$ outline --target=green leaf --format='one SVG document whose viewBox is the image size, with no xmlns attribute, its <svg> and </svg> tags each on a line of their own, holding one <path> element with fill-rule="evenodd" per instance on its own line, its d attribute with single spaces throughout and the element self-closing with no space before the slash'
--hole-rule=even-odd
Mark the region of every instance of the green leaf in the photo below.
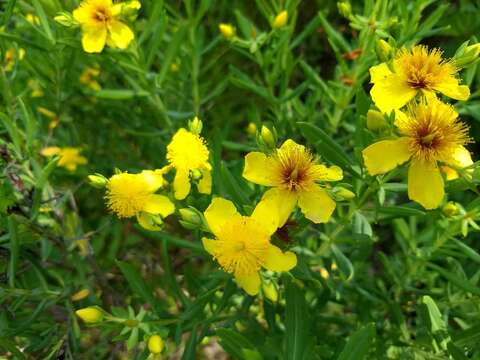
<svg viewBox="0 0 480 360">
<path fill-rule="evenodd" d="M 378 207 L 377 212 L 381 214 L 392 215 L 400 217 L 407 216 L 422 216 L 426 214 L 424 211 L 417 209 L 404 206 L 391 206 L 387 207 Z"/>
<path fill-rule="evenodd" d="M 435 264 L 431 263 L 427 263 L 427 266 L 438 272 L 442 276 L 450 282 L 460 288 L 468 292 L 470 292 L 476 295 L 480 295 L 480 288 L 476 286 L 469 281 L 461 278 L 449 271 L 444 270 L 443 268 Z"/>
<path fill-rule="evenodd" d="M 150 95 L 148 91 L 141 90 L 135 91 L 137 90 L 121 89 L 103 89 L 98 91 L 93 94 L 95 97 L 103 99 L 118 100 L 126 100 L 133 99 L 139 97 L 146 97 Z"/>
<path fill-rule="evenodd" d="M 244 350 L 246 349 L 251 350 L 255 349 L 254 345 L 244 336 L 238 332 L 225 328 L 220 328 L 216 330 L 216 334 L 220 339 L 220 343 L 224 350 L 228 353 L 234 358 L 240 360 L 249 360 L 245 356 Z"/>
<path fill-rule="evenodd" d="M 18 261 L 20 248 L 17 230 L 17 225 L 13 217 L 14 216 L 8 216 L 8 228 L 10 236 L 10 258 L 8 270 L 8 281 L 11 288 L 15 287 L 15 282 L 16 272 Z"/>
<path fill-rule="evenodd" d="M 6 25 L 10 19 L 13 13 L 14 7 L 15 9 L 16 0 L 9 0 L 5 7 L 4 5 L 4 12 L 1 21 L 1 25 L 2 27 Z"/>
<path fill-rule="evenodd" d="M 38 0 L 32 0 L 35 10 L 36 15 L 39 17 L 41 25 L 47 38 L 48 38 L 51 43 L 55 42 L 51 29 L 49 25 L 48 18 L 42 6 Z"/>
<path fill-rule="evenodd" d="M 440 312 L 434 300 L 429 296 L 424 296 L 422 299 L 423 304 L 425 304 L 427 308 L 430 321 L 430 329 L 432 333 L 434 333 L 441 330 L 446 330 L 446 326 L 444 321 L 443 320 Z"/>
<path fill-rule="evenodd" d="M 132 293 L 137 295 L 154 308 L 156 304 L 156 300 L 150 287 L 146 283 L 143 279 L 141 275 L 134 266 L 124 261 L 116 260 L 116 264 L 120 269 L 126 279 L 129 286 L 132 291 Z"/>
<path fill-rule="evenodd" d="M 55 157 L 43 168 L 38 177 L 37 180 L 33 197 L 33 201 L 31 211 L 31 219 L 35 219 L 38 215 L 40 206 L 41 205 L 42 195 L 44 189 L 47 183 L 49 177 L 54 169 L 56 168 L 59 158 Z"/>
<path fill-rule="evenodd" d="M 227 167 L 224 162 L 221 162 L 221 166 L 220 170 L 222 181 L 222 185 L 227 194 L 234 200 L 234 202 L 240 205 L 245 205 L 250 203 L 247 195 L 243 189 L 246 187 L 240 185 L 240 180 L 233 176 Z"/>
<path fill-rule="evenodd" d="M 335 244 L 331 244 L 330 247 L 334 256 L 339 269 L 346 277 L 346 281 L 348 281 L 352 279 L 354 275 L 354 268 L 351 262 Z"/>
<path fill-rule="evenodd" d="M 372 346 L 375 339 L 375 328 L 373 324 L 369 324 L 363 327 L 362 327 L 352 334 L 349 339 L 339 356 L 336 360 L 360 360 L 365 359 L 367 355 L 369 350 Z"/>
<path fill-rule="evenodd" d="M 156 79 L 156 85 L 160 88 L 166 76 L 170 69 L 171 64 L 175 59 L 183 42 L 188 29 L 189 24 L 186 22 L 184 23 L 180 23 L 177 29 L 169 43 L 167 48 L 164 52 L 164 56 L 162 60 L 162 65 L 159 73 Z"/>
<path fill-rule="evenodd" d="M 285 334 L 284 338 L 285 352 L 285 360 L 300 360 L 304 359 L 305 352 L 309 327 L 308 308 L 303 291 L 295 284 L 293 279 L 288 278 L 286 282 L 285 299 L 286 297 L 285 322 Z"/>
<path fill-rule="evenodd" d="M 185 347 L 184 354 L 183 352 L 181 360 L 195 360 L 196 358 L 197 335 L 197 330 L 198 326 L 199 325 L 195 324 L 191 332 Z"/>
</svg>

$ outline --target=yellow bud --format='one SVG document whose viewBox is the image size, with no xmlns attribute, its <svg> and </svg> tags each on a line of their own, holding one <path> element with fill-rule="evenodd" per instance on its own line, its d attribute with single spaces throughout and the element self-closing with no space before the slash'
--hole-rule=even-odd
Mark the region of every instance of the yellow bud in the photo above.
<svg viewBox="0 0 480 360">
<path fill-rule="evenodd" d="M 80 318 L 86 323 L 88 324 L 101 322 L 103 318 L 103 313 L 96 307 L 88 307 L 86 308 L 80 309 L 75 312 L 76 315 Z"/>
<path fill-rule="evenodd" d="M 201 120 L 196 116 L 194 118 L 188 122 L 188 126 L 190 131 L 191 132 L 197 135 L 198 135 L 201 133 L 203 126 L 203 124 Z"/>
<path fill-rule="evenodd" d="M 89 175 L 88 178 L 89 184 L 93 187 L 98 188 L 100 189 L 105 187 L 108 182 L 108 179 L 102 175 L 100 174 L 96 174 L 92 175 Z"/>
<path fill-rule="evenodd" d="M 255 123 L 251 122 L 250 122 L 247 127 L 246 130 L 249 135 L 255 135 L 257 130 L 257 127 Z"/>
<path fill-rule="evenodd" d="M 449 202 L 443 207 L 442 211 L 445 216 L 449 217 L 457 215 L 459 213 L 459 209 L 457 205 L 453 202 Z"/>
<path fill-rule="evenodd" d="M 178 72 L 180 67 L 179 64 L 175 63 L 172 63 L 170 66 L 170 71 L 173 72 Z"/>
<path fill-rule="evenodd" d="M 343 17 L 348 18 L 352 15 L 352 10 L 350 2 L 346 1 L 342 1 L 337 3 L 337 7 L 339 12 Z"/>
<path fill-rule="evenodd" d="M 339 187 L 337 192 L 336 193 L 336 194 L 346 200 L 350 200 L 356 197 L 355 193 L 343 187 Z"/>
<path fill-rule="evenodd" d="M 288 11 L 284 10 L 278 14 L 274 19 L 272 23 L 272 27 L 273 29 L 277 29 L 281 28 L 285 26 L 288 20 Z"/>
<path fill-rule="evenodd" d="M 260 132 L 261 138 L 263 142 L 266 146 L 270 148 L 274 148 L 276 145 L 276 138 L 275 136 L 269 128 L 263 125 Z"/>
<path fill-rule="evenodd" d="M 319 271 L 321 276 L 323 277 L 321 278 L 328 279 L 330 275 L 329 276 L 329 272 L 324 268 L 321 268 Z"/>
<path fill-rule="evenodd" d="M 262 288 L 264 296 L 271 301 L 275 303 L 278 299 L 278 292 L 276 287 L 274 283 L 272 282 L 265 282 L 262 284 Z"/>
<path fill-rule="evenodd" d="M 220 25 L 219 23 L 219 29 L 221 33 L 226 39 L 230 39 L 234 37 L 236 32 L 235 27 L 234 27 L 230 24 L 225 23 L 221 23 Z"/>
<path fill-rule="evenodd" d="M 374 110 L 369 110 L 367 113 L 367 122 L 366 124 L 368 129 L 372 131 L 379 131 L 385 129 L 387 126 L 387 122 L 384 116 L 381 112 Z"/>
<path fill-rule="evenodd" d="M 392 46 L 382 39 L 380 39 L 379 41 L 378 39 L 376 46 L 376 50 L 378 58 L 382 61 L 388 61 L 393 55 L 393 50 Z"/>
<path fill-rule="evenodd" d="M 148 348 L 150 352 L 154 354 L 158 354 L 162 352 L 164 348 L 164 342 L 160 336 L 158 335 L 153 335 L 149 338 L 148 343 Z"/>
<path fill-rule="evenodd" d="M 71 296 L 71 300 L 74 301 L 79 301 L 89 296 L 90 292 L 90 290 L 88 289 L 82 289 Z"/>
</svg>

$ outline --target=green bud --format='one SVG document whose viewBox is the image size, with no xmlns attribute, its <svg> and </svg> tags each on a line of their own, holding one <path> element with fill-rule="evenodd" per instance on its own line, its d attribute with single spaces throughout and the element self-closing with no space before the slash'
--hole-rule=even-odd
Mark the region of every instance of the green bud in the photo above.
<svg viewBox="0 0 480 360">
<path fill-rule="evenodd" d="M 203 217 L 199 211 L 193 208 L 181 208 L 183 209 L 179 209 L 180 216 L 181 218 L 180 222 L 182 226 L 188 229 L 195 229 L 200 228 L 203 224 Z"/>
<path fill-rule="evenodd" d="M 343 187 L 339 187 L 335 193 L 338 196 L 345 200 L 350 200 L 356 197 L 355 193 Z"/>
<path fill-rule="evenodd" d="M 369 110 L 367 113 L 367 122 L 366 124 L 368 129 L 375 132 L 380 131 L 386 128 L 388 125 L 384 115 L 380 112 L 376 110 Z"/>
<path fill-rule="evenodd" d="M 453 58 L 455 65 L 459 68 L 464 68 L 469 66 L 473 64 L 478 60 L 480 53 L 480 42 L 472 45 L 467 46 L 463 46 L 458 49 L 457 52 Z"/>
<path fill-rule="evenodd" d="M 72 14 L 71 14 L 67 12 L 59 12 L 54 18 L 55 21 L 62 25 L 66 27 L 74 27 L 79 26 L 79 23 L 73 18 Z"/>
<path fill-rule="evenodd" d="M 203 124 L 201 120 L 196 116 L 194 118 L 188 122 L 188 125 L 189 131 L 197 135 L 198 135 L 201 133 L 203 126 Z"/>
<path fill-rule="evenodd" d="M 263 125 L 262 125 L 261 129 L 259 133 L 257 133 L 257 142 L 261 150 L 267 152 L 274 150 L 276 146 L 277 141 L 277 137 L 275 127 L 271 130 L 267 127 Z"/>
<path fill-rule="evenodd" d="M 459 213 L 459 209 L 457 205 L 453 202 L 449 202 L 443 207 L 442 211 L 445 216 L 449 217 L 457 215 Z"/>
<path fill-rule="evenodd" d="M 394 53 L 394 49 L 392 47 L 389 43 L 382 39 L 381 39 L 377 41 L 376 46 L 376 52 L 379 59 L 384 62 L 389 60 L 393 57 Z"/>
<path fill-rule="evenodd" d="M 346 18 L 350 18 L 352 14 L 352 10 L 350 2 L 346 1 L 339 1 L 341 2 L 337 2 L 337 7 L 340 14 L 341 15 Z"/>
<path fill-rule="evenodd" d="M 93 175 L 89 175 L 88 178 L 89 184 L 93 187 L 101 189 L 105 187 L 108 182 L 108 179 L 102 175 L 97 173 Z"/>
</svg>

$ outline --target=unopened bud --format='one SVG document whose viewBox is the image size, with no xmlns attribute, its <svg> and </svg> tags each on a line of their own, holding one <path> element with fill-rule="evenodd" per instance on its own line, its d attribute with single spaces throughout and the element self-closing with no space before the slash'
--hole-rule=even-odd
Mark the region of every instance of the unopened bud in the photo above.
<svg viewBox="0 0 480 360">
<path fill-rule="evenodd" d="M 273 132 L 267 127 L 263 125 L 262 125 L 260 133 L 261 144 L 268 148 L 272 149 L 276 147 L 276 132 L 273 128 Z"/>
<path fill-rule="evenodd" d="M 99 188 L 99 189 L 103 188 L 107 185 L 108 181 L 108 179 L 102 175 L 97 173 L 93 175 L 89 175 L 88 178 L 89 183 L 92 187 Z"/>
<path fill-rule="evenodd" d="M 462 68 L 470 66 L 478 60 L 480 53 L 480 42 L 472 45 L 467 46 L 458 50 L 453 59 L 454 63 L 458 68 Z"/>
<path fill-rule="evenodd" d="M 272 23 L 272 27 L 273 29 L 277 29 L 281 28 L 285 26 L 288 20 L 288 11 L 284 10 L 283 10 L 275 17 Z"/>
<path fill-rule="evenodd" d="M 133 328 L 138 326 L 139 325 L 139 321 L 135 319 L 128 319 L 126 320 L 125 320 L 123 324 L 128 327 Z"/>
<path fill-rule="evenodd" d="M 201 120 L 196 116 L 193 119 L 188 122 L 188 127 L 190 131 L 191 132 L 197 135 L 198 135 L 201 133 L 203 126 L 203 124 Z"/>
<path fill-rule="evenodd" d="M 383 114 L 380 112 L 376 110 L 369 110 L 367 113 L 367 120 L 366 124 L 368 129 L 375 132 L 380 131 L 384 129 L 388 126 L 387 122 Z"/>
<path fill-rule="evenodd" d="M 148 343 L 148 347 L 149 351 L 153 354 L 159 354 L 163 351 L 164 347 L 164 342 L 162 338 L 158 335 L 153 335 L 149 338 Z"/>
<path fill-rule="evenodd" d="M 250 122 L 247 127 L 246 130 L 246 132 L 250 135 L 254 135 L 256 134 L 257 128 L 256 124 L 252 122 Z"/>
<path fill-rule="evenodd" d="M 352 14 L 352 10 L 350 2 L 346 1 L 341 1 L 337 3 L 337 7 L 340 14 L 341 15 L 346 18 L 350 18 Z"/>
<path fill-rule="evenodd" d="M 54 20 L 64 26 L 69 27 L 74 27 L 79 25 L 79 23 L 73 18 L 72 14 L 71 14 L 67 12 L 59 12 L 58 15 L 54 17 Z"/>
<path fill-rule="evenodd" d="M 80 318 L 86 323 L 88 324 L 101 322 L 103 318 L 103 312 L 96 307 L 88 307 L 86 308 L 80 309 L 75 312 L 76 315 Z"/>
<path fill-rule="evenodd" d="M 86 289 L 82 289 L 71 296 L 71 300 L 74 301 L 78 301 L 82 300 L 90 295 L 90 290 Z"/>
<path fill-rule="evenodd" d="M 138 11 L 141 7 L 141 3 L 140 2 L 136 0 L 131 0 L 133 1 L 128 1 L 121 3 L 121 15 L 126 18 L 130 21 L 134 21 L 138 15 Z"/>
<path fill-rule="evenodd" d="M 219 23 L 219 30 L 223 36 L 227 39 L 230 39 L 234 37 L 236 32 L 235 27 L 234 27 L 230 24 L 225 23 L 221 23 L 220 25 Z"/>
<path fill-rule="evenodd" d="M 350 200 L 356 197 L 355 193 L 343 187 L 339 187 L 335 194 L 339 196 L 343 199 L 346 200 Z"/>
<path fill-rule="evenodd" d="M 379 59 L 384 62 L 390 60 L 393 55 L 393 50 L 394 50 L 390 44 L 384 40 L 382 39 L 381 39 L 377 41 L 376 46 L 376 52 Z"/>
<path fill-rule="evenodd" d="M 200 212 L 199 213 L 196 209 L 190 208 L 181 208 L 183 209 L 179 209 L 180 216 L 181 218 L 180 222 L 182 226 L 188 229 L 196 229 L 202 226 L 203 224 L 203 219 Z"/>
<path fill-rule="evenodd" d="M 449 202 L 443 207 L 442 211 L 445 216 L 449 217 L 457 215 L 459 213 L 459 209 L 457 205 L 453 202 Z"/>
<path fill-rule="evenodd" d="M 274 283 L 269 281 L 270 282 L 265 282 L 262 284 L 262 288 L 264 296 L 271 301 L 275 303 L 276 302 L 278 301 L 278 291 Z"/>
</svg>

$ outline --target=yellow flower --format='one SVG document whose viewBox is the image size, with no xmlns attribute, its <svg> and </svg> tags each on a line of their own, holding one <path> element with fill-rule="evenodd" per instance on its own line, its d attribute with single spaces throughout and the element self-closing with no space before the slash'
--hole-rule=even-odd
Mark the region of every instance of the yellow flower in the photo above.
<svg viewBox="0 0 480 360">
<path fill-rule="evenodd" d="M 58 162 L 58 166 L 63 167 L 72 172 L 76 170 L 78 165 L 83 165 L 87 163 L 87 159 L 80 155 L 81 150 L 80 148 L 68 147 L 61 148 L 57 147 L 49 147 L 42 149 L 41 154 L 47 157 L 58 155 L 60 158 Z"/>
<path fill-rule="evenodd" d="M 152 335 L 148 340 L 147 346 L 148 346 L 149 351 L 153 354 L 159 354 L 163 351 L 164 347 L 164 343 L 162 338 L 158 335 Z"/>
<path fill-rule="evenodd" d="M 371 81 L 374 84 L 371 90 L 371 96 L 376 106 L 383 112 L 389 113 L 393 110 L 398 109 L 402 107 L 415 97 L 419 92 L 427 97 L 432 96 L 435 92 L 439 92 L 451 98 L 459 100 L 468 100 L 470 93 L 468 86 L 460 85 L 456 75 L 458 70 L 452 62 L 443 59 L 441 51 L 437 49 L 429 50 L 424 46 L 419 45 L 414 47 L 410 50 L 404 49 L 399 52 L 391 64 L 391 68 L 385 63 L 375 66 L 370 69 Z"/>
<path fill-rule="evenodd" d="M 369 146 L 363 150 L 363 156 L 366 168 L 371 175 L 383 174 L 410 160 L 408 176 L 408 192 L 409 198 L 421 204 L 424 208 L 429 209 L 438 208 L 444 196 L 444 183 L 437 162 L 445 163 L 456 168 L 462 168 L 473 164 L 470 154 L 464 145 L 470 141 L 467 127 L 458 119 L 458 115 L 452 106 L 443 103 L 435 98 L 431 98 L 409 107 L 405 114 L 397 110 L 395 124 L 401 136 L 393 140 L 383 140 Z"/>
<path fill-rule="evenodd" d="M 25 50 L 22 48 L 18 49 L 18 51 L 14 48 L 10 48 L 6 50 L 4 57 L 4 67 L 5 71 L 9 72 L 13 70 L 15 63 L 17 57 L 18 61 L 22 60 L 24 58 L 25 54 Z"/>
<path fill-rule="evenodd" d="M 314 157 L 304 146 L 300 145 L 289 139 L 271 155 L 258 152 L 250 152 L 245 158 L 245 167 L 242 175 L 248 180 L 257 184 L 273 187 L 264 194 L 262 201 L 268 202 L 279 211 L 279 227 L 284 225 L 294 208 L 298 204 L 306 218 L 316 223 L 322 223 L 328 221 L 336 206 L 335 202 L 330 196 L 317 182 L 322 181 L 337 181 L 343 178 L 342 170 L 336 166 L 328 167 L 318 163 Z"/>
<path fill-rule="evenodd" d="M 73 10 L 73 16 L 80 25 L 82 29 L 82 45 L 85 52 L 92 53 L 96 53 L 101 52 L 107 43 L 110 47 L 126 49 L 134 37 L 132 30 L 125 24 L 119 20 L 122 11 L 123 3 L 117 3 L 113 4 L 111 0 L 84 0 L 77 9 Z"/>
<path fill-rule="evenodd" d="M 256 295 L 259 291 L 261 282 L 259 272 L 262 267 L 272 271 L 288 271 L 296 266 L 297 260 L 296 255 L 292 252 L 288 251 L 284 253 L 270 242 L 270 237 L 276 230 L 278 226 L 278 217 L 276 213 L 271 211 L 267 203 L 261 202 L 255 208 L 251 216 L 243 216 L 238 213 L 233 203 L 222 198 L 215 198 L 203 214 L 216 240 L 203 238 L 203 244 L 207 252 L 215 258 L 223 270 L 233 274 L 238 284 L 250 295 Z"/>
<path fill-rule="evenodd" d="M 39 17 L 33 14 L 30 13 L 26 15 L 25 18 L 27 21 L 28 22 L 33 25 L 38 25 L 40 24 L 40 20 Z"/>
<path fill-rule="evenodd" d="M 80 309 L 75 312 L 76 315 L 81 318 L 84 322 L 88 324 L 95 323 L 102 321 L 103 317 L 103 313 L 96 307 L 89 307 L 81 309 Z"/>
<path fill-rule="evenodd" d="M 101 90 L 101 86 L 100 85 L 96 79 L 100 74 L 100 69 L 98 68 L 89 67 L 85 69 L 84 69 L 79 78 L 80 83 L 95 91 L 97 91 Z"/>
<path fill-rule="evenodd" d="M 59 122 L 59 118 L 56 113 L 47 109 L 43 107 L 37 107 L 37 111 L 47 117 L 51 120 L 48 126 L 50 130 L 56 128 Z"/>
<path fill-rule="evenodd" d="M 173 137 L 170 143 L 167 147 L 167 159 L 172 167 L 176 168 L 176 172 L 173 185 L 176 199 L 182 200 L 189 194 L 191 186 L 190 183 L 190 178 L 200 178 L 197 184 L 198 192 L 206 194 L 210 194 L 212 181 L 211 176 L 211 166 L 208 161 L 209 155 L 209 151 L 205 143 L 203 138 L 196 134 L 190 132 L 183 128 L 180 128 Z"/>
<path fill-rule="evenodd" d="M 223 36 L 227 39 L 230 39 L 234 37 L 236 32 L 235 27 L 234 27 L 230 24 L 225 23 L 221 23 L 220 25 L 219 23 L 219 30 Z"/>
<path fill-rule="evenodd" d="M 159 215 L 163 218 L 173 213 L 175 208 L 173 204 L 168 197 L 155 193 L 164 183 L 163 177 L 160 171 L 145 170 L 138 174 L 132 174 L 125 172 L 113 175 L 109 180 L 106 186 L 106 193 L 105 198 L 107 203 L 107 207 L 120 218 L 127 218 L 136 216 L 138 221 L 141 226 L 149 230 L 159 230 L 157 215 Z"/>
<path fill-rule="evenodd" d="M 277 29 L 281 28 L 285 26 L 288 20 L 288 12 L 285 10 L 283 10 L 275 17 L 272 23 L 272 27 L 273 29 Z"/>
</svg>

